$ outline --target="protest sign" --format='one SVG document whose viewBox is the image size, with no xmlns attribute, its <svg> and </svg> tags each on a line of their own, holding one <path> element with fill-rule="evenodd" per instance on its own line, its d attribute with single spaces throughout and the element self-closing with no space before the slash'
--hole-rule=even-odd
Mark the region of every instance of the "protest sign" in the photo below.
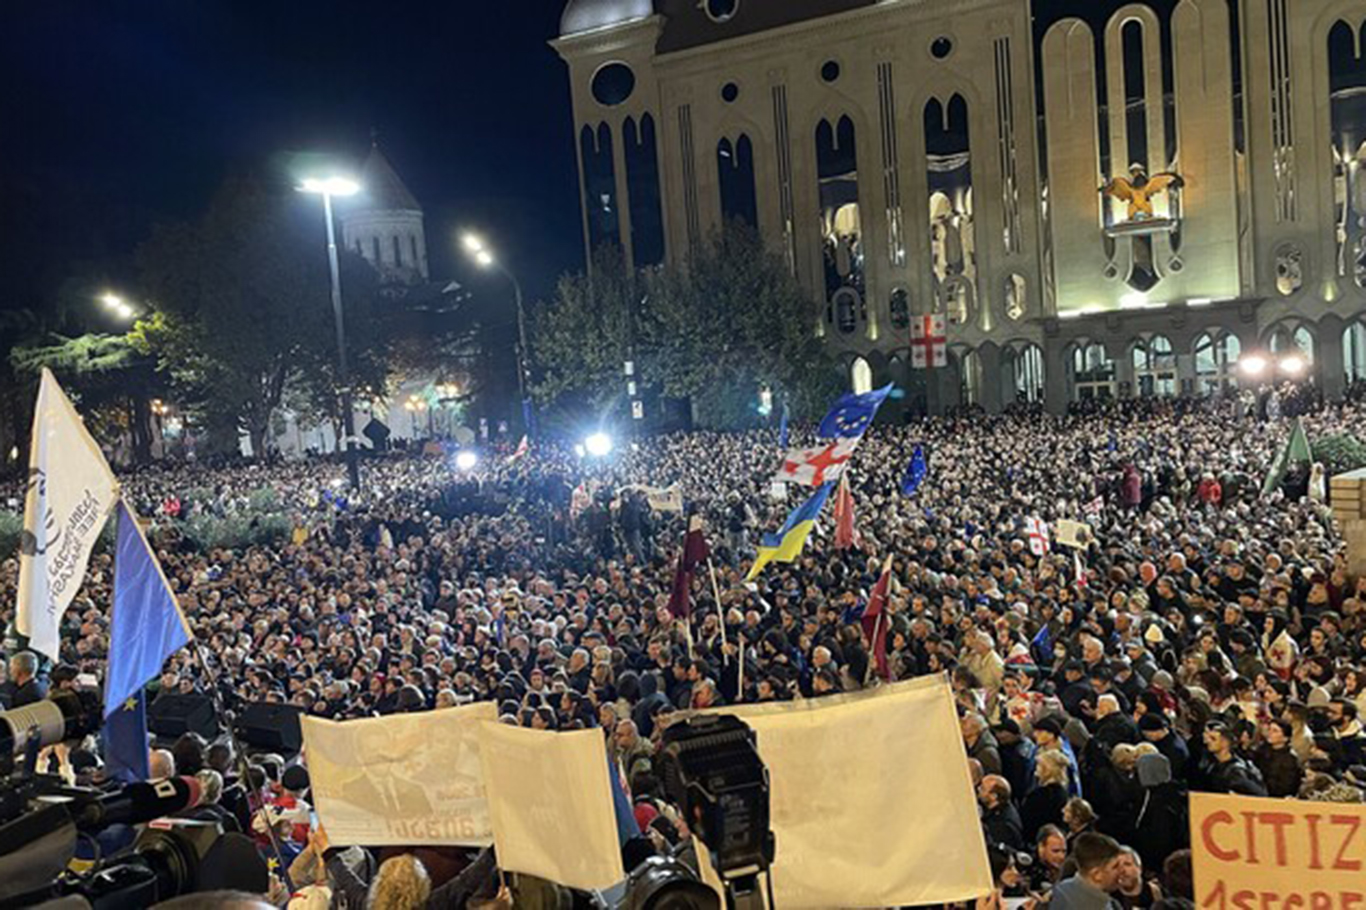
<svg viewBox="0 0 1366 910">
<path fill-rule="evenodd" d="M 714 712 L 740 717 L 755 730 L 759 754 L 770 771 L 772 824 L 778 852 L 773 868 L 775 906 L 787 908 L 862 908 L 949 903 L 984 896 L 993 889 L 987 854 L 952 694 L 944 679 L 928 678 L 852 694 L 819 699 L 718 709 Z M 888 806 L 911 807 L 911 816 L 890 819 Z"/>
<path fill-rule="evenodd" d="M 333 843 L 366 846 L 397 845 L 438 845 L 485 846 L 493 842 L 479 750 L 478 725 L 496 719 L 496 706 L 490 701 L 459 708 L 339 722 L 304 716 L 301 723 L 315 807 Z"/>
<path fill-rule="evenodd" d="M 480 726 L 480 744 L 499 868 L 532 875 L 569 887 L 588 890 L 608 888 L 625 878 L 604 739 L 599 729 L 557 733 L 486 722 Z"/>
<path fill-rule="evenodd" d="M 1255 908 L 1301 908 L 1309 910 L 1366 906 L 1366 805 L 1303 801 L 1195 793 L 1190 796 L 1191 836 L 1196 905 L 1211 910 L 1251 910 Z"/>
</svg>

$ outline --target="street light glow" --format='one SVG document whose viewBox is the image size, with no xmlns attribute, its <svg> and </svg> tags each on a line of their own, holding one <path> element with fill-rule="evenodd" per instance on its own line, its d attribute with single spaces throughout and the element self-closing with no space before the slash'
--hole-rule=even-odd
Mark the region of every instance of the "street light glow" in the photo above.
<svg viewBox="0 0 1366 910">
<path fill-rule="evenodd" d="M 457 467 L 463 471 L 470 471 L 478 464 L 478 458 L 475 452 L 468 450 L 464 450 L 457 453 L 455 461 Z"/>
<path fill-rule="evenodd" d="M 1287 356 L 1280 361 L 1280 366 L 1281 370 L 1290 375 L 1297 375 L 1303 372 L 1306 365 L 1304 360 L 1301 356 L 1292 354 Z"/>
<path fill-rule="evenodd" d="M 116 313 L 121 319 L 126 320 L 132 319 L 135 314 L 132 307 L 125 303 L 119 303 L 115 308 Z"/>
<path fill-rule="evenodd" d="M 99 299 L 105 306 L 113 309 L 123 305 L 123 301 L 118 295 L 111 293 L 104 293 Z"/>
<path fill-rule="evenodd" d="M 300 192 L 341 197 L 354 195 L 360 191 L 360 186 L 356 181 L 340 176 L 333 176 L 326 178 L 307 178 L 303 180 L 298 188 Z"/>
<path fill-rule="evenodd" d="M 603 457 L 609 454 L 613 448 L 613 440 L 607 434 L 599 432 L 591 435 L 586 438 L 584 442 L 584 447 L 587 453 L 594 457 Z"/>
<path fill-rule="evenodd" d="M 1248 376 L 1259 376 L 1265 371 L 1268 364 L 1265 358 L 1258 355 L 1250 355 L 1241 358 L 1238 362 L 1238 367 L 1241 372 Z"/>
<path fill-rule="evenodd" d="M 480 250 L 475 255 L 476 260 L 481 267 L 488 267 L 492 265 L 494 261 L 492 254 L 485 250 Z"/>
<path fill-rule="evenodd" d="M 473 233 L 465 233 L 462 239 L 463 244 L 467 251 L 471 253 L 478 253 L 484 250 L 483 240 Z"/>
</svg>

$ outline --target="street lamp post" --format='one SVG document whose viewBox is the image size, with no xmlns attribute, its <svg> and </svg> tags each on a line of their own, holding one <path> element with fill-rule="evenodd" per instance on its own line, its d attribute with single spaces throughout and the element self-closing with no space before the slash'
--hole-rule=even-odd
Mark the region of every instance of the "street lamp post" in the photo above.
<svg viewBox="0 0 1366 910">
<path fill-rule="evenodd" d="M 357 494 L 361 489 L 358 454 L 355 444 L 354 420 L 347 351 L 345 342 L 344 323 L 339 271 L 339 263 L 335 235 L 332 201 L 333 196 L 348 196 L 359 192 L 359 186 L 353 181 L 338 176 L 323 180 L 305 179 L 299 188 L 301 192 L 319 195 L 323 198 L 327 237 L 332 303 L 339 360 L 339 378 L 343 416 L 344 451 L 351 488 Z"/>
<path fill-rule="evenodd" d="M 519 398 L 523 407 L 523 416 L 528 436 L 534 436 L 527 395 L 526 384 L 528 376 L 527 361 L 529 350 L 527 342 L 523 292 L 520 282 L 514 273 L 497 259 L 477 235 L 466 233 L 463 238 L 463 244 L 466 250 L 482 268 L 496 268 L 510 281 L 514 289 L 518 334 L 516 353 Z"/>
</svg>

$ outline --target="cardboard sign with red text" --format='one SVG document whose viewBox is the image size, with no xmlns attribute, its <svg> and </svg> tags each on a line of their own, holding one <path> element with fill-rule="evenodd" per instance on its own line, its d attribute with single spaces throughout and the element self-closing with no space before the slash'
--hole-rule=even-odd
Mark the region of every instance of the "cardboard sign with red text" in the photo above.
<svg viewBox="0 0 1366 910">
<path fill-rule="evenodd" d="M 1202 910 L 1366 910 L 1366 805 L 1192 793 L 1190 799 L 1191 834 L 1196 904 Z"/>
</svg>

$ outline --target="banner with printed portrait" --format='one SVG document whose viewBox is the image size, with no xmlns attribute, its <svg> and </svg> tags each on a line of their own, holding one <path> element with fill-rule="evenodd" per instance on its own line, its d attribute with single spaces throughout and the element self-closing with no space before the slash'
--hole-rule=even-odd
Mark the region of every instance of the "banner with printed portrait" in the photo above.
<svg viewBox="0 0 1366 910">
<path fill-rule="evenodd" d="M 338 844 L 369 846 L 398 845 L 488 846 L 493 839 L 484 785 L 478 733 L 479 724 L 496 719 L 496 705 L 482 701 L 465 707 L 340 722 L 305 716 L 301 723 L 315 807 L 331 841 Z"/>
</svg>

